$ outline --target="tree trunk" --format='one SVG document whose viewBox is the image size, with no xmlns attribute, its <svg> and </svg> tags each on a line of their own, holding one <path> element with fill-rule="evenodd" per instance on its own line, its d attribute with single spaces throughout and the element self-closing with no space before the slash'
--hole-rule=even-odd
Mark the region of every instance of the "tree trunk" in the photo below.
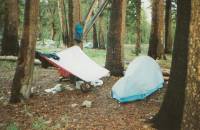
<svg viewBox="0 0 200 130">
<path fill-rule="evenodd" d="M 0 7 L 0 34 L 2 34 L 4 28 L 5 18 L 5 14 L 6 10 L 5 9 L 5 0 L 0 0 L 0 4 L 1 2 Z M 0 47 L 0 53 L 1 51 L 1 45 Z M 0 39 L 1 41 L 3 40 L 1 39 Z"/>
<path fill-rule="evenodd" d="M 164 97 L 164 100 L 161 107 L 159 112 L 155 117 L 155 124 L 159 129 L 166 130 L 179 130 L 182 118 L 183 109 L 185 96 L 186 78 L 187 70 L 187 65 L 188 39 L 189 31 L 190 13 L 190 9 L 191 1 L 189 0 L 178 0 L 177 15 L 177 25 L 176 29 L 174 46 L 173 50 L 172 63 L 170 74 L 169 85 L 167 89 L 167 91 Z"/>
<path fill-rule="evenodd" d="M 58 6 L 60 21 L 60 23 L 62 34 L 63 43 L 66 47 L 68 44 L 68 33 L 67 28 L 68 30 L 67 25 L 67 20 L 66 15 L 65 4 L 64 0 L 58 0 Z"/>
<path fill-rule="evenodd" d="M 198 27 L 200 23 L 200 1 L 198 0 L 193 0 L 191 4 L 191 20 L 190 27 L 189 42 L 188 61 L 187 77 L 186 92 L 185 90 L 186 95 L 185 99 L 185 103 L 182 128 L 184 130 L 196 130 L 200 129 L 200 108 L 199 110 L 200 102 L 200 56 L 200 28 Z"/>
<path fill-rule="evenodd" d="M 98 48 L 98 42 L 97 35 L 96 24 L 94 22 L 93 29 L 93 48 Z"/>
<path fill-rule="evenodd" d="M 53 40 L 55 40 L 56 32 L 57 34 L 55 24 L 53 20 L 51 24 L 52 29 L 51 36 L 51 40 L 55 41 Z"/>
<path fill-rule="evenodd" d="M 104 33 L 103 20 L 103 12 L 102 12 L 98 19 L 99 21 L 99 28 L 98 37 L 99 41 L 98 39 L 99 44 L 99 48 L 101 49 L 105 49 L 105 42 Z M 99 2 L 98 6 L 100 7 L 103 3 L 105 0 L 99 0 Z"/>
<path fill-rule="evenodd" d="M 165 20 L 165 53 L 170 54 L 172 51 L 173 39 L 172 24 L 172 19 L 171 6 L 171 2 L 173 1 L 169 0 L 166 0 L 166 5 Z"/>
<path fill-rule="evenodd" d="M 6 0 L 5 3 L 5 24 L 3 36 L 2 43 L 2 48 L 1 55 L 18 55 L 19 44 L 18 43 L 18 26 L 19 22 L 18 15 L 19 12 L 18 7 L 18 1 L 16 0 Z"/>
<path fill-rule="evenodd" d="M 126 0 L 112 0 L 111 10 L 110 23 L 108 37 L 108 41 L 106 59 L 106 68 L 111 71 L 111 75 L 118 76 L 122 76 L 123 74 L 124 69 L 123 56 L 124 56 L 123 51 L 123 46 L 125 37 L 125 26 L 126 8 Z"/>
<path fill-rule="evenodd" d="M 69 0 L 69 16 L 68 14 L 69 18 L 69 45 L 70 47 L 74 45 L 75 45 L 74 37 L 75 31 L 75 25 L 81 22 L 80 7 L 80 1 L 78 0 Z M 81 47 L 84 45 L 81 43 L 80 46 Z"/>
<path fill-rule="evenodd" d="M 149 45 L 148 55 L 155 59 L 159 58 L 163 58 L 165 57 L 164 54 L 164 0 L 153 0 L 152 3 L 152 19 L 151 32 L 150 36 Z"/>
<path fill-rule="evenodd" d="M 136 55 L 139 55 L 141 52 L 141 45 L 140 47 L 141 43 L 141 0 L 136 0 L 136 44 L 135 49 Z"/>
<path fill-rule="evenodd" d="M 13 81 L 12 85 L 10 102 L 13 103 L 19 102 L 21 98 L 23 98 L 28 99 L 30 95 L 31 91 L 31 86 L 33 71 L 33 66 L 35 54 L 35 49 L 37 34 L 37 26 L 39 10 L 39 0 L 26 0 L 25 6 L 24 23 L 24 27 L 23 36 L 21 41 L 21 45 L 20 47 L 18 60 L 16 70 Z"/>
</svg>

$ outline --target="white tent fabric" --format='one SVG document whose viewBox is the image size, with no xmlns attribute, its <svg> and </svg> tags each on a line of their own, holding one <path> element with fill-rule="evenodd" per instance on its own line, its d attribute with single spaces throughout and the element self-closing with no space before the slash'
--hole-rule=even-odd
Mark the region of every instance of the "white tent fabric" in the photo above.
<svg viewBox="0 0 200 130">
<path fill-rule="evenodd" d="M 164 81 L 162 73 L 160 68 L 156 61 L 152 58 L 148 56 L 140 56 L 138 57 L 130 63 L 125 73 L 125 76 L 120 79 L 116 82 L 112 88 L 112 97 L 118 100 L 119 102 L 124 103 L 122 102 L 127 102 L 144 99 L 146 97 L 157 90 L 163 86 Z"/>
<path fill-rule="evenodd" d="M 60 58 L 59 60 L 55 60 L 51 58 L 47 58 L 52 62 L 56 64 L 56 65 L 61 67 L 72 74 L 87 82 L 90 82 L 95 81 L 101 78 L 109 75 L 109 71 L 106 69 L 97 64 L 92 60 L 77 46 L 74 46 L 57 53 L 56 53 L 59 58 Z"/>
</svg>

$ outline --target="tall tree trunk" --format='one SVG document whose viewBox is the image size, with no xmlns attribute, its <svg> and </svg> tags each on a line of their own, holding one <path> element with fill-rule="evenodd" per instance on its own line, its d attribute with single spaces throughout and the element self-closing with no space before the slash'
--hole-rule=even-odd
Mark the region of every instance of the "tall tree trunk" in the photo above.
<svg viewBox="0 0 200 130">
<path fill-rule="evenodd" d="M 35 49 L 37 34 L 37 26 L 39 10 L 39 0 L 26 0 L 25 6 L 24 23 L 24 27 L 23 36 L 21 41 L 21 45 L 20 47 L 18 60 L 16 70 L 13 81 L 12 85 L 10 102 L 14 103 L 19 102 L 21 98 L 23 98 L 28 99 L 30 95 L 31 91 L 31 86 L 33 71 L 33 65 L 35 54 Z"/>
<path fill-rule="evenodd" d="M 172 19 L 171 6 L 172 2 L 171 4 L 172 1 L 170 0 L 166 0 L 165 19 L 165 53 L 169 53 L 168 54 L 172 52 L 173 39 L 172 24 Z"/>
<path fill-rule="evenodd" d="M 74 36 L 75 32 L 75 28 L 76 24 L 80 23 L 81 22 L 80 7 L 80 1 L 78 0 L 69 0 L 69 16 L 68 14 L 69 18 L 68 17 L 69 21 L 69 45 L 70 47 L 74 45 L 75 45 Z M 80 47 L 81 47 L 83 46 L 81 42 Z"/>
<path fill-rule="evenodd" d="M 55 40 L 56 33 L 57 33 L 55 25 L 55 22 L 53 20 L 51 24 L 51 30 L 52 28 L 51 32 L 52 30 L 51 35 L 51 40 Z"/>
<path fill-rule="evenodd" d="M 167 91 L 164 97 L 164 100 L 161 107 L 159 112 L 155 117 L 155 123 L 158 128 L 164 130 L 179 130 L 182 118 L 183 109 L 185 96 L 186 78 L 187 70 L 187 61 L 188 43 L 189 27 L 190 17 L 191 1 L 189 0 L 178 0 L 177 3 L 178 4 L 177 11 L 177 24 L 175 36 L 175 37 L 172 60 L 171 73 L 169 81 L 169 85 L 167 89 Z"/>
<path fill-rule="evenodd" d="M 157 52 L 157 58 L 161 59 L 162 57 L 162 59 L 166 59 L 164 51 L 164 36 L 165 38 L 164 34 L 165 30 L 164 32 L 165 23 L 164 25 L 165 21 L 164 23 L 164 0 L 159 0 L 158 9 L 159 7 L 159 13 L 158 17 L 159 21 L 158 26 L 158 39 L 159 43 L 158 41 Z"/>
<path fill-rule="evenodd" d="M 141 52 L 141 0 L 136 0 L 136 44 L 135 49 L 136 55 L 139 55 Z"/>
<path fill-rule="evenodd" d="M 7 11 L 7 10 L 5 10 L 5 0 L 0 0 L 0 2 L 1 4 L 0 4 L 0 33 L 2 33 L 4 28 L 4 23 L 5 23 L 4 16 L 5 16 L 5 11 Z M 1 49 L 0 50 L 1 51 Z M 1 39 L 0 39 L 1 40 Z M 1 47 L 0 48 L 1 48 Z"/>
<path fill-rule="evenodd" d="M 151 32 L 150 36 L 149 45 L 148 55 L 155 59 L 159 58 L 163 58 L 165 57 L 164 54 L 164 0 L 153 0 L 152 3 L 152 19 Z"/>
<path fill-rule="evenodd" d="M 96 24 L 94 22 L 93 29 L 93 48 L 98 48 L 98 44 L 97 33 Z"/>
<path fill-rule="evenodd" d="M 99 19 L 99 24 L 98 22 L 99 26 L 98 37 L 99 41 L 98 39 L 99 44 L 99 48 L 101 49 L 105 49 L 105 41 L 104 34 L 104 30 L 103 21 L 104 23 L 103 18 L 103 13 L 102 11 L 101 16 L 100 14 L 98 21 Z M 100 7 L 103 3 L 105 0 L 99 0 L 99 2 L 98 6 Z"/>
<path fill-rule="evenodd" d="M 57 8 L 56 3 L 58 2 L 54 1 L 50 0 L 50 2 L 49 0 L 47 5 L 48 13 L 48 14 L 50 18 L 51 28 L 51 40 L 55 40 L 56 35 L 57 33 L 56 24 L 56 20 L 54 20 L 58 17 L 56 17 L 57 13 L 56 15 L 57 11 Z"/>
<path fill-rule="evenodd" d="M 18 53 L 19 46 L 18 41 L 18 26 L 19 22 L 18 15 L 19 12 L 18 7 L 18 1 L 16 0 L 6 0 L 5 3 L 5 24 L 3 36 L 2 43 L 2 48 L 1 55 L 17 55 Z"/>
<path fill-rule="evenodd" d="M 65 4 L 64 0 L 58 0 L 58 7 L 59 11 L 60 23 L 62 34 L 63 43 L 66 47 L 68 44 L 68 33 L 67 28 L 68 30 L 67 25 L 67 20 L 66 15 Z"/>
<path fill-rule="evenodd" d="M 200 104 L 200 57 L 200 28 L 198 27 L 200 24 L 200 1 L 198 0 L 192 0 L 191 7 L 191 18 L 189 40 L 188 62 L 187 77 L 186 93 L 183 120 L 182 129 L 185 130 L 196 130 L 200 129 L 200 108 L 199 110 Z"/>
<path fill-rule="evenodd" d="M 126 0 L 112 0 L 111 11 L 109 31 L 108 36 L 108 41 L 106 59 L 106 68 L 111 71 L 111 75 L 117 76 L 121 76 L 123 75 L 124 67 L 123 58 L 124 56 L 123 51 L 125 31 L 125 26 L 126 8 Z"/>
</svg>

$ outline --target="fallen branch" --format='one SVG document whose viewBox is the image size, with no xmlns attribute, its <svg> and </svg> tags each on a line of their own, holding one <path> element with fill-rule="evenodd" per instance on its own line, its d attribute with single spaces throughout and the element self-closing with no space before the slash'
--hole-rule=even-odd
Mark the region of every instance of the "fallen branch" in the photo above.
<svg viewBox="0 0 200 130">
<path fill-rule="evenodd" d="M 0 56 L 0 61 L 7 61 L 16 62 L 18 58 L 19 57 L 13 56 Z M 34 61 L 34 65 L 41 65 L 41 62 L 39 60 L 35 59 Z"/>
<path fill-rule="evenodd" d="M 170 70 L 168 69 L 162 69 L 163 76 L 170 76 Z"/>
<path fill-rule="evenodd" d="M 164 81 L 169 81 L 169 76 L 164 76 Z"/>
</svg>

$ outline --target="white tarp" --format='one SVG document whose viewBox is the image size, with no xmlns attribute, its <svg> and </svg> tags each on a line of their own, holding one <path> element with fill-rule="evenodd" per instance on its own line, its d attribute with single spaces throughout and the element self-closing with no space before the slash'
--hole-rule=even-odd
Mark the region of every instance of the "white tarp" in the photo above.
<svg viewBox="0 0 200 130">
<path fill-rule="evenodd" d="M 140 56 L 131 62 L 127 69 L 125 73 L 125 76 L 117 81 L 112 88 L 112 97 L 116 99 L 120 102 L 128 102 L 136 100 L 144 99 L 144 98 L 157 90 L 163 86 L 164 81 L 162 73 L 160 68 L 156 61 L 150 57 L 146 56 Z"/>
<path fill-rule="evenodd" d="M 61 67 L 72 74 L 87 82 L 90 82 L 95 81 L 101 78 L 109 75 L 109 71 L 106 69 L 97 64 L 92 60 L 77 46 L 73 46 L 73 47 L 68 48 L 60 52 L 56 53 L 59 58 L 60 58 L 59 60 L 55 60 L 51 58 L 47 58 L 51 61 L 57 65 Z"/>
</svg>

